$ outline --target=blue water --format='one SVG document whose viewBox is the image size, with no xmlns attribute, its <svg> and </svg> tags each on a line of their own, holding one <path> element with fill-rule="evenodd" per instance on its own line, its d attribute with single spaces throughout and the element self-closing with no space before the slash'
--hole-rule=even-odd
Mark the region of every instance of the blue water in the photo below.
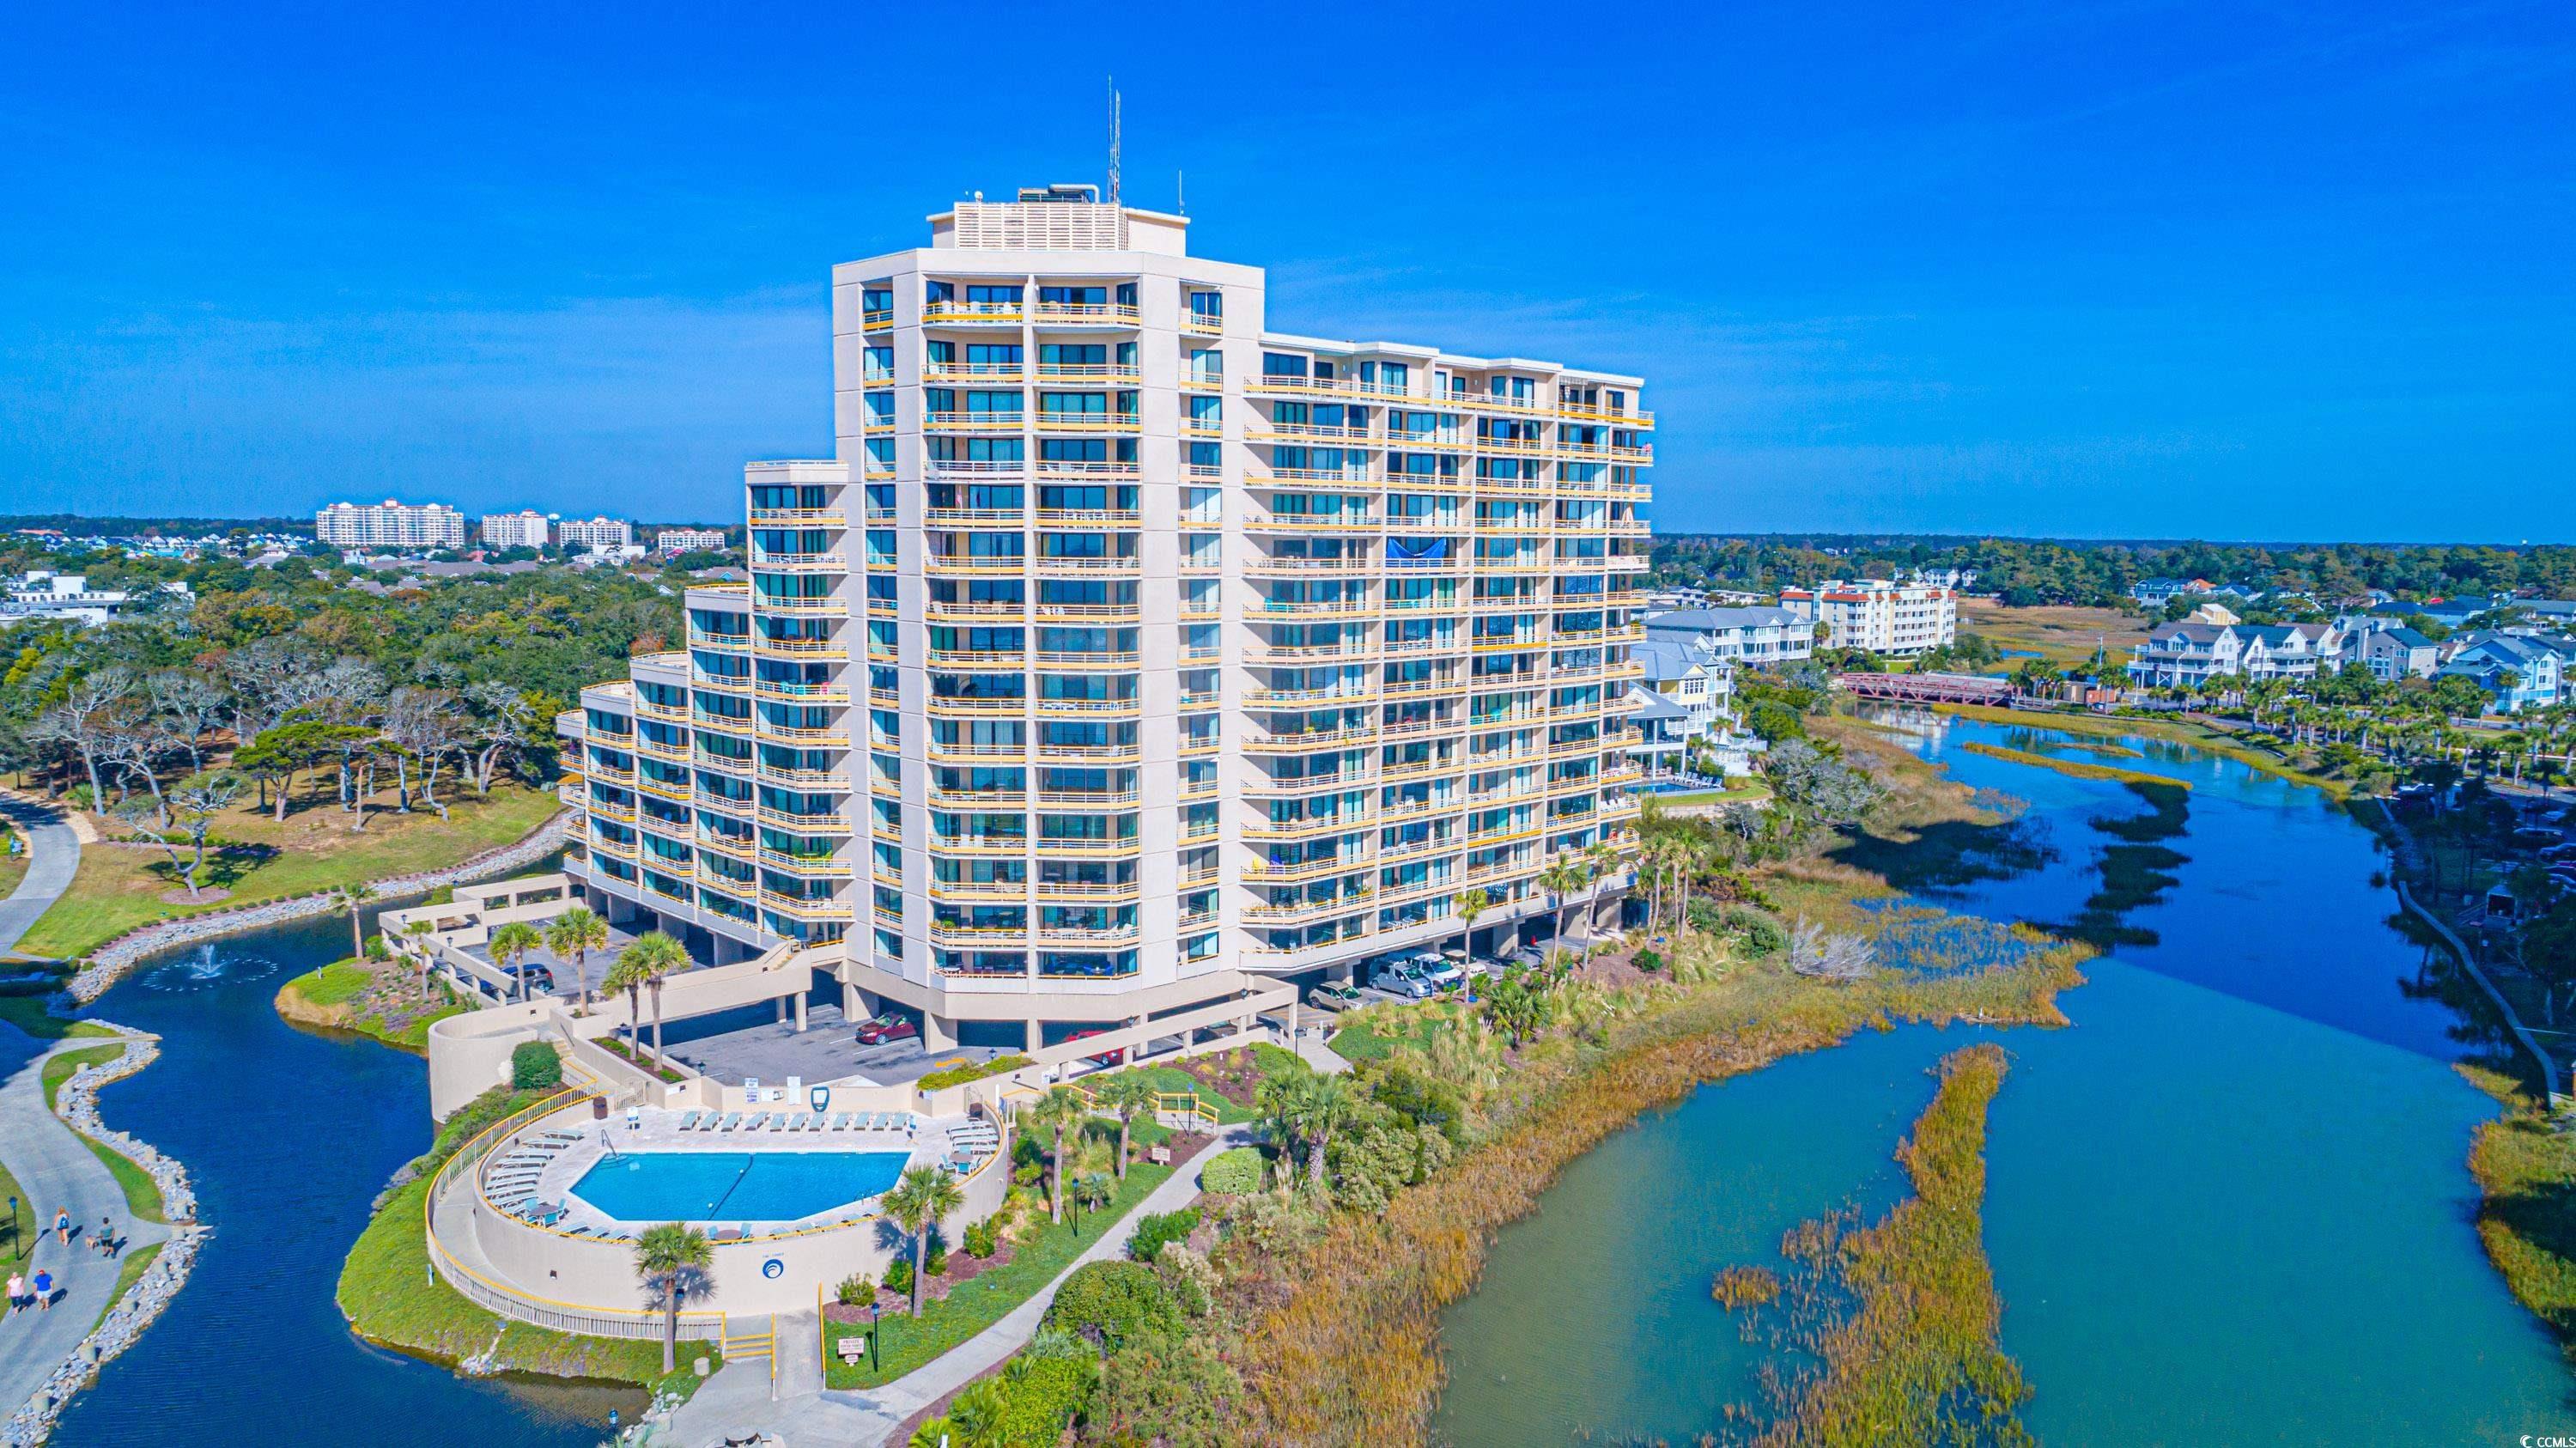
<svg viewBox="0 0 2576 1448">
<path fill-rule="evenodd" d="M 1502 1233 L 1479 1291 L 1447 1314 L 1450 1380 L 1435 1427 L 1448 1442 L 1503 1448 L 1723 1431 L 1726 1404 L 1757 1404 L 1765 1354 L 1708 1295 L 1712 1273 L 1735 1262 L 1774 1265 L 1784 1230 L 1848 1202 L 1876 1214 L 1905 1187 L 1891 1149 L 1933 1090 L 1926 1070 L 1944 1053 L 1989 1038 L 2013 1054 L 1990 1120 L 1986 1244 L 2004 1304 L 2002 1341 L 2037 1390 L 2024 1422 L 2046 1442 L 2478 1444 L 2576 1430 L 2569 1375 L 2554 1344 L 2484 1259 L 2471 1226 L 2477 1195 L 2463 1164 L 2471 1130 L 2494 1109 L 2449 1067 L 2489 1042 L 2422 975 L 2422 953 L 2389 927 L 2376 841 L 2323 795 L 2187 750 L 2142 743 L 2146 758 L 2111 761 L 2193 783 L 2173 886 L 2121 922 L 2136 933 L 2060 1002 L 2076 1024 L 2062 1031 L 1901 1028 L 1702 1090 L 1575 1163 L 1530 1218 Z M 1951 908 L 2000 920 L 2068 921 L 2100 887 L 2102 850 L 2121 842 L 2093 824 L 2142 812 L 2131 790 L 1957 750 L 1969 738 L 2052 752 L 2058 737 L 1959 722 L 1926 726 L 1917 746 L 1963 781 L 2028 799 L 2009 869 L 1929 894 Z"/>
<path fill-rule="evenodd" d="M 350 1335 L 332 1299 L 340 1265 L 386 1178 L 430 1143 L 425 1073 L 420 1059 L 367 1040 L 302 1031 L 281 1022 L 269 1002 L 283 980 L 348 954 L 345 918 L 293 924 L 163 956 L 109 991 L 94 1014 L 161 1034 L 164 1054 L 150 1069 L 104 1091 L 104 1114 L 188 1164 L 212 1235 L 187 1286 L 134 1350 L 106 1366 L 100 1383 L 74 1401 L 53 1441 L 68 1448 L 124 1448 L 143 1443 L 272 1445 L 324 1440 L 404 1448 L 451 1448 L 458 1443 L 588 1448 L 602 1440 L 612 1407 L 632 1421 L 643 1395 L 620 1387 L 464 1379 L 445 1368 L 368 1346 Z"/>
<path fill-rule="evenodd" d="M 784 1222 L 826 1212 L 881 1194 L 898 1182 L 910 1154 L 902 1152 L 652 1152 L 625 1152 L 595 1164 L 574 1184 L 573 1192 L 610 1217 L 627 1222 L 687 1221 Z"/>
</svg>

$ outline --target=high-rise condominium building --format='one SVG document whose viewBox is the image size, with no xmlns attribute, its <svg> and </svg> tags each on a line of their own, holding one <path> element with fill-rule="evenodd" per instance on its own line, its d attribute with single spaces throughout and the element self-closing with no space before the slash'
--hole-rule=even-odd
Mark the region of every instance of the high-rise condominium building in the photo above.
<svg viewBox="0 0 2576 1448">
<path fill-rule="evenodd" d="M 440 504 L 406 505 L 390 499 L 376 506 L 336 503 L 318 511 L 315 517 L 316 538 L 323 543 L 346 547 L 461 548 L 465 542 L 466 520 L 460 511 Z"/>
<path fill-rule="evenodd" d="M 587 856 L 570 865 L 612 911 L 710 932 L 722 957 L 785 938 L 844 983 L 849 1006 L 919 1011 L 928 1041 L 1038 1046 L 1219 1001 L 1285 1001 L 1293 986 L 1386 953 L 1461 944 L 1460 897 L 1480 890 L 1479 947 L 1545 927 L 1556 904 L 1537 879 L 1555 857 L 1629 843 L 1637 810 L 1626 720 L 1651 452 L 1638 378 L 1402 343 L 1331 340 L 1269 330 L 1262 270 L 1189 256 L 1183 218 L 1095 202 L 1087 188 L 1054 188 L 1011 203 L 964 203 L 931 218 L 932 243 L 834 269 L 837 457 L 748 467 L 749 584 L 689 588 L 687 649 L 646 657 L 562 718 Z M 1627 877 L 1608 869 L 1598 891 L 1615 900 Z"/>
<path fill-rule="evenodd" d="M 624 547 L 632 543 L 632 527 L 627 521 L 600 516 L 587 520 L 564 519 L 555 523 L 555 538 L 559 546 L 568 551 L 602 548 L 611 549 Z"/>
<path fill-rule="evenodd" d="M 1780 605 L 1807 625 L 1822 621 L 1830 630 L 1822 645 L 1832 648 L 1856 648 L 1891 656 L 1912 656 L 1930 652 L 1956 640 L 1956 595 L 1949 587 L 1922 583 L 1901 584 L 1887 580 L 1829 581 L 1810 588 L 1784 588 Z"/>
<path fill-rule="evenodd" d="M 549 541 L 549 516 L 532 510 L 525 510 L 517 513 L 483 515 L 479 524 L 481 541 L 487 548 L 502 549 L 520 547 L 543 549 Z"/>
<path fill-rule="evenodd" d="M 660 530 L 655 536 L 655 547 L 663 552 L 716 551 L 728 547 L 728 535 L 721 529 L 678 528 Z"/>
</svg>

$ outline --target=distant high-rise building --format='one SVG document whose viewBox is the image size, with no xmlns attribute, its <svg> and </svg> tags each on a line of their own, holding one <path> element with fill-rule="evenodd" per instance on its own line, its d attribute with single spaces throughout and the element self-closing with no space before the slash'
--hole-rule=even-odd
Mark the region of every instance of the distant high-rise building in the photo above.
<svg viewBox="0 0 2576 1448">
<path fill-rule="evenodd" d="M 560 520 L 555 525 L 555 539 L 558 545 L 568 551 L 597 548 L 610 549 L 625 547 L 632 542 L 632 527 L 627 521 L 600 516 L 587 520 Z"/>
<path fill-rule="evenodd" d="M 1187 255 L 1184 220 L 1057 188 L 932 216 L 932 243 L 834 269 L 838 457 L 748 467 L 749 583 L 687 588 L 685 648 L 644 656 L 562 718 L 577 855 L 565 865 L 613 917 L 714 934 L 723 953 L 800 940 L 803 960 L 843 983 L 850 1009 L 915 1011 L 927 1040 L 1070 1051 L 1068 1036 L 1294 1007 L 1297 986 L 1378 957 L 1460 944 L 1462 894 L 1479 893 L 1474 945 L 1495 950 L 1547 929 L 1557 910 L 1539 875 L 1557 857 L 1634 842 L 1630 712 L 1652 446 L 1638 378 L 1527 360 L 1266 331 L 1264 272 Z M 1616 868 L 1599 879 L 1605 912 L 1629 883 Z"/>
<path fill-rule="evenodd" d="M 390 499 L 375 505 L 336 503 L 316 512 L 315 533 L 320 542 L 342 547 L 463 548 L 466 538 L 466 519 L 460 511 L 440 504 L 406 505 Z"/>
<path fill-rule="evenodd" d="M 662 530 L 655 535 L 655 547 L 662 552 L 677 553 L 695 551 L 721 551 L 729 546 L 728 534 L 720 529 L 675 528 Z"/>
<path fill-rule="evenodd" d="M 531 510 L 516 513 L 484 515 L 480 521 L 480 537 L 485 546 L 493 549 L 528 548 L 542 550 L 549 542 L 550 516 Z"/>
</svg>

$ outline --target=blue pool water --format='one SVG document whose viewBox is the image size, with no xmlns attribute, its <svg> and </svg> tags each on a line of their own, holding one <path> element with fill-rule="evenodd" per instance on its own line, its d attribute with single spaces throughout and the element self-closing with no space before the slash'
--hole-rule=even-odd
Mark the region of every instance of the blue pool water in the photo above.
<svg viewBox="0 0 2576 1448">
<path fill-rule="evenodd" d="M 602 1160 L 582 1176 L 572 1191 L 608 1216 L 627 1222 L 790 1221 L 830 1211 L 882 1193 L 897 1183 L 910 1155 L 904 1152 L 625 1152 Z"/>
</svg>

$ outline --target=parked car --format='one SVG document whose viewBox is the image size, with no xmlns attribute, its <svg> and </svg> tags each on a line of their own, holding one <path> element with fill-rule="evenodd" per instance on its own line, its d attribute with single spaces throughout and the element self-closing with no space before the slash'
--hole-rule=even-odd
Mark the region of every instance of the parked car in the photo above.
<svg viewBox="0 0 2576 1448">
<path fill-rule="evenodd" d="M 1466 973 L 1461 965 L 1438 953 L 1424 952 L 1412 957 L 1408 964 L 1409 968 L 1431 982 L 1435 989 L 1444 990 L 1462 987 L 1466 982 Z"/>
<path fill-rule="evenodd" d="M 919 1026 L 910 1018 L 889 1012 L 863 1023 L 857 1031 L 857 1042 L 863 1045 L 876 1045 L 917 1038 L 919 1034 Z"/>
<path fill-rule="evenodd" d="M 2525 826 L 2513 830 L 2513 839 L 2528 844 L 2555 844 L 2563 842 L 2564 836 L 2559 829 L 2540 826 Z"/>
<path fill-rule="evenodd" d="M 2542 848 L 2538 853 L 2542 860 L 2558 860 L 2576 857 L 2576 843 L 2561 843 Z"/>
<path fill-rule="evenodd" d="M 1437 987 L 1408 964 L 1396 964 L 1381 968 L 1372 981 L 1373 987 L 1386 993 L 1409 999 L 1427 999 L 1437 994 Z"/>
<path fill-rule="evenodd" d="M 1126 1057 L 1126 1048 L 1119 1048 L 1086 1057 L 1092 1064 L 1115 1065 L 1123 1063 Z M 1071 1032 L 1062 1039 L 1068 1044 L 1104 1034 L 1109 1027 L 1090 1027 Z"/>
<path fill-rule="evenodd" d="M 502 966 L 503 973 L 519 984 L 530 994 L 550 993 L 555 990 L 555 981 L 549 966 L 534 962 L 520 962 Z"/>
<path fill-rule="evenodd" d="M 1318 1008 L 1335 1012 L 1356 1008 L 1361 1002 L 1360 992 L 1354 984 L 1341 982 L 1326 982 L 1310 989 L 1307 997 L 1308 1003 Z"/>
</svg>

